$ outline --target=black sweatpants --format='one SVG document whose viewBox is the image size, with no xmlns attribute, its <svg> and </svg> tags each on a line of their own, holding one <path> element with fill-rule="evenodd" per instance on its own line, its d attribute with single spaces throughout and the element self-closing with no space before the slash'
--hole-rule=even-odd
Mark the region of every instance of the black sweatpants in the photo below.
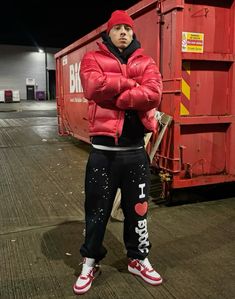
<svg viewBox="0 0 235 299">
<path fill-rule="evenodd" d="M 85 186 L 85 215 L 86 227 L 85 242 L 81 247 L 80 252 L 83 257 L 87 257 L 94 258 L 98 261 L 104 258 L 107 252 L 106 248 L 102 245 L 108 220 L 110 216 L 117 189 L 121 188 L 121 205 L 124 215 L 124 225 L 123 238 L 127 252 L 127 256 L 134 259 L 143 259 L 148 255 L 151 245 L 148 236 L 146 215 L 147 217 L 148 200 L 150 185 L 150 174 L 148 157 L 144 148 L 136 150 L 124 151 L 106 151 L 93 148 L 89 156 L 86 169 Z"/>
</svg>

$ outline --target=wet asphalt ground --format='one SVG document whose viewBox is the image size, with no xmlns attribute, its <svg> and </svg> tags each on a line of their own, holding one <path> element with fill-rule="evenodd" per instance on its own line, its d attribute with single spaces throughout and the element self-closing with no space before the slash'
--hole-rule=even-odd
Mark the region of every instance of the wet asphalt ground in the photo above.
<svg viewBox="0 0 235 299">
<path fill-rule="evenodd" d="M 55 101 L 39 102 L 23 101 L 19 103 L 0 103 L 0 254 L 1 258 L 0 275 L 0 299 L 25 299 L 76 298 L 71 289 L 81 268 L 80 262 L 79 247 L 83 241 L 84 219 L 84 189 L 83 184 L 86 161 L 91 146 L 70 137 L 58 136 L 57 129 L 56 106 Z M 226 194 L 226 188 L 213 196 L 210 192 L 201 193 L 197 200 L 191 200 L 191 194 L 183 201 L 176 202 L 170 205 L 162 201 L 154 200 L 155 182 L 153 177 L 152 196 L 149 211 L 149 235 L 153 246 L 149 256 L 151 262 L 165 279 L 161 286 L 153 287 L 146 284 L 139 278 L 127 273 L 127 262 L 122 240 L 122 222 L 111 219 L 108 225 L 104 243 L 108 250 L 107 256 L 102 262 L 101 267 L 102 273 L 93 283 L 92 289 L 81 298 L 100 299 L 147 299 L 151 298 L 166 299 L 235 299 L 235 199 L 231 185 L 230 194 Z"/>
</svg>

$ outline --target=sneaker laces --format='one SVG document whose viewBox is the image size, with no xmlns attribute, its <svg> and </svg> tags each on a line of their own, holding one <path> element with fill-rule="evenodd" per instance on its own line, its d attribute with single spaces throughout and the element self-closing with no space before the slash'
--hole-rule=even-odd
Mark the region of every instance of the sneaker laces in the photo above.
<svg viewBox="0 0 235 299">
<path fill-rule="evenodd" d="M 153 268 L 148 259 L 148 258 L 143 259 L 145 260 L 139 260 L 139 262 L 143 267 L 148 269 L 149 271 L 153 270 Z"/>
<path fill-rule="evenodd" d="M 82 270 L 80 276 L 80 277 L 83 276 L 81 277 L 86 277 L 90 275 L 96 266 L 94 262 L 93 266 L 92 263 L 91 258 L 89 261 L 85 258 L 84 258 L 83 262 L 80 263 L 80 265 L 83 265 Z M 86 262 L 88 261 L 88 265 Z"/>
<path fill-rule="evenodd" d="M 86 264 L 83 264 L 82 270 L 80 276 L 81 277 L 85 277 L 90 276 L 93 271 L 94 267 L 87 266 Z"/>
</svg>

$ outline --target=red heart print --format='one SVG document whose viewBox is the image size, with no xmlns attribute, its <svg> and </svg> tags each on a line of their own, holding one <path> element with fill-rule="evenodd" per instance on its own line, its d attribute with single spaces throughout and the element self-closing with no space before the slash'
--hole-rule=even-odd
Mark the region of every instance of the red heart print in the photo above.
<svg viewBox="0 0 235 299">
<path fill-rule="evenodd" d="M 135 206 L 135 210 L 137 214 L 141 216 L 145 215 L 145 214 L 147 211 L 148 207 L 148 203 L 146 202 L 142 203 L 137 203 Z"/>
</svg>

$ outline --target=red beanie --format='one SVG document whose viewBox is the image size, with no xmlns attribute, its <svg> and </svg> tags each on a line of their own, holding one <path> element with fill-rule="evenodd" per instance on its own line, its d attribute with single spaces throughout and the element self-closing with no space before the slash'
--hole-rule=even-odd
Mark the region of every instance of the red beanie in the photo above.
<svg viewBox="0 0 235 299">
<path fill-rule="evenodd" d="M 113 26 L 120 24 L 125 24 L 129 26 L 133 29 L 134 25 L 134 22 L 132 18 L 128 15 L 126 11 L 121 10 L 117 10 L 113 12 L 109 20 L 108 19 L 107 28 L 107 33 L 109 33 Z"/>
</svg>

